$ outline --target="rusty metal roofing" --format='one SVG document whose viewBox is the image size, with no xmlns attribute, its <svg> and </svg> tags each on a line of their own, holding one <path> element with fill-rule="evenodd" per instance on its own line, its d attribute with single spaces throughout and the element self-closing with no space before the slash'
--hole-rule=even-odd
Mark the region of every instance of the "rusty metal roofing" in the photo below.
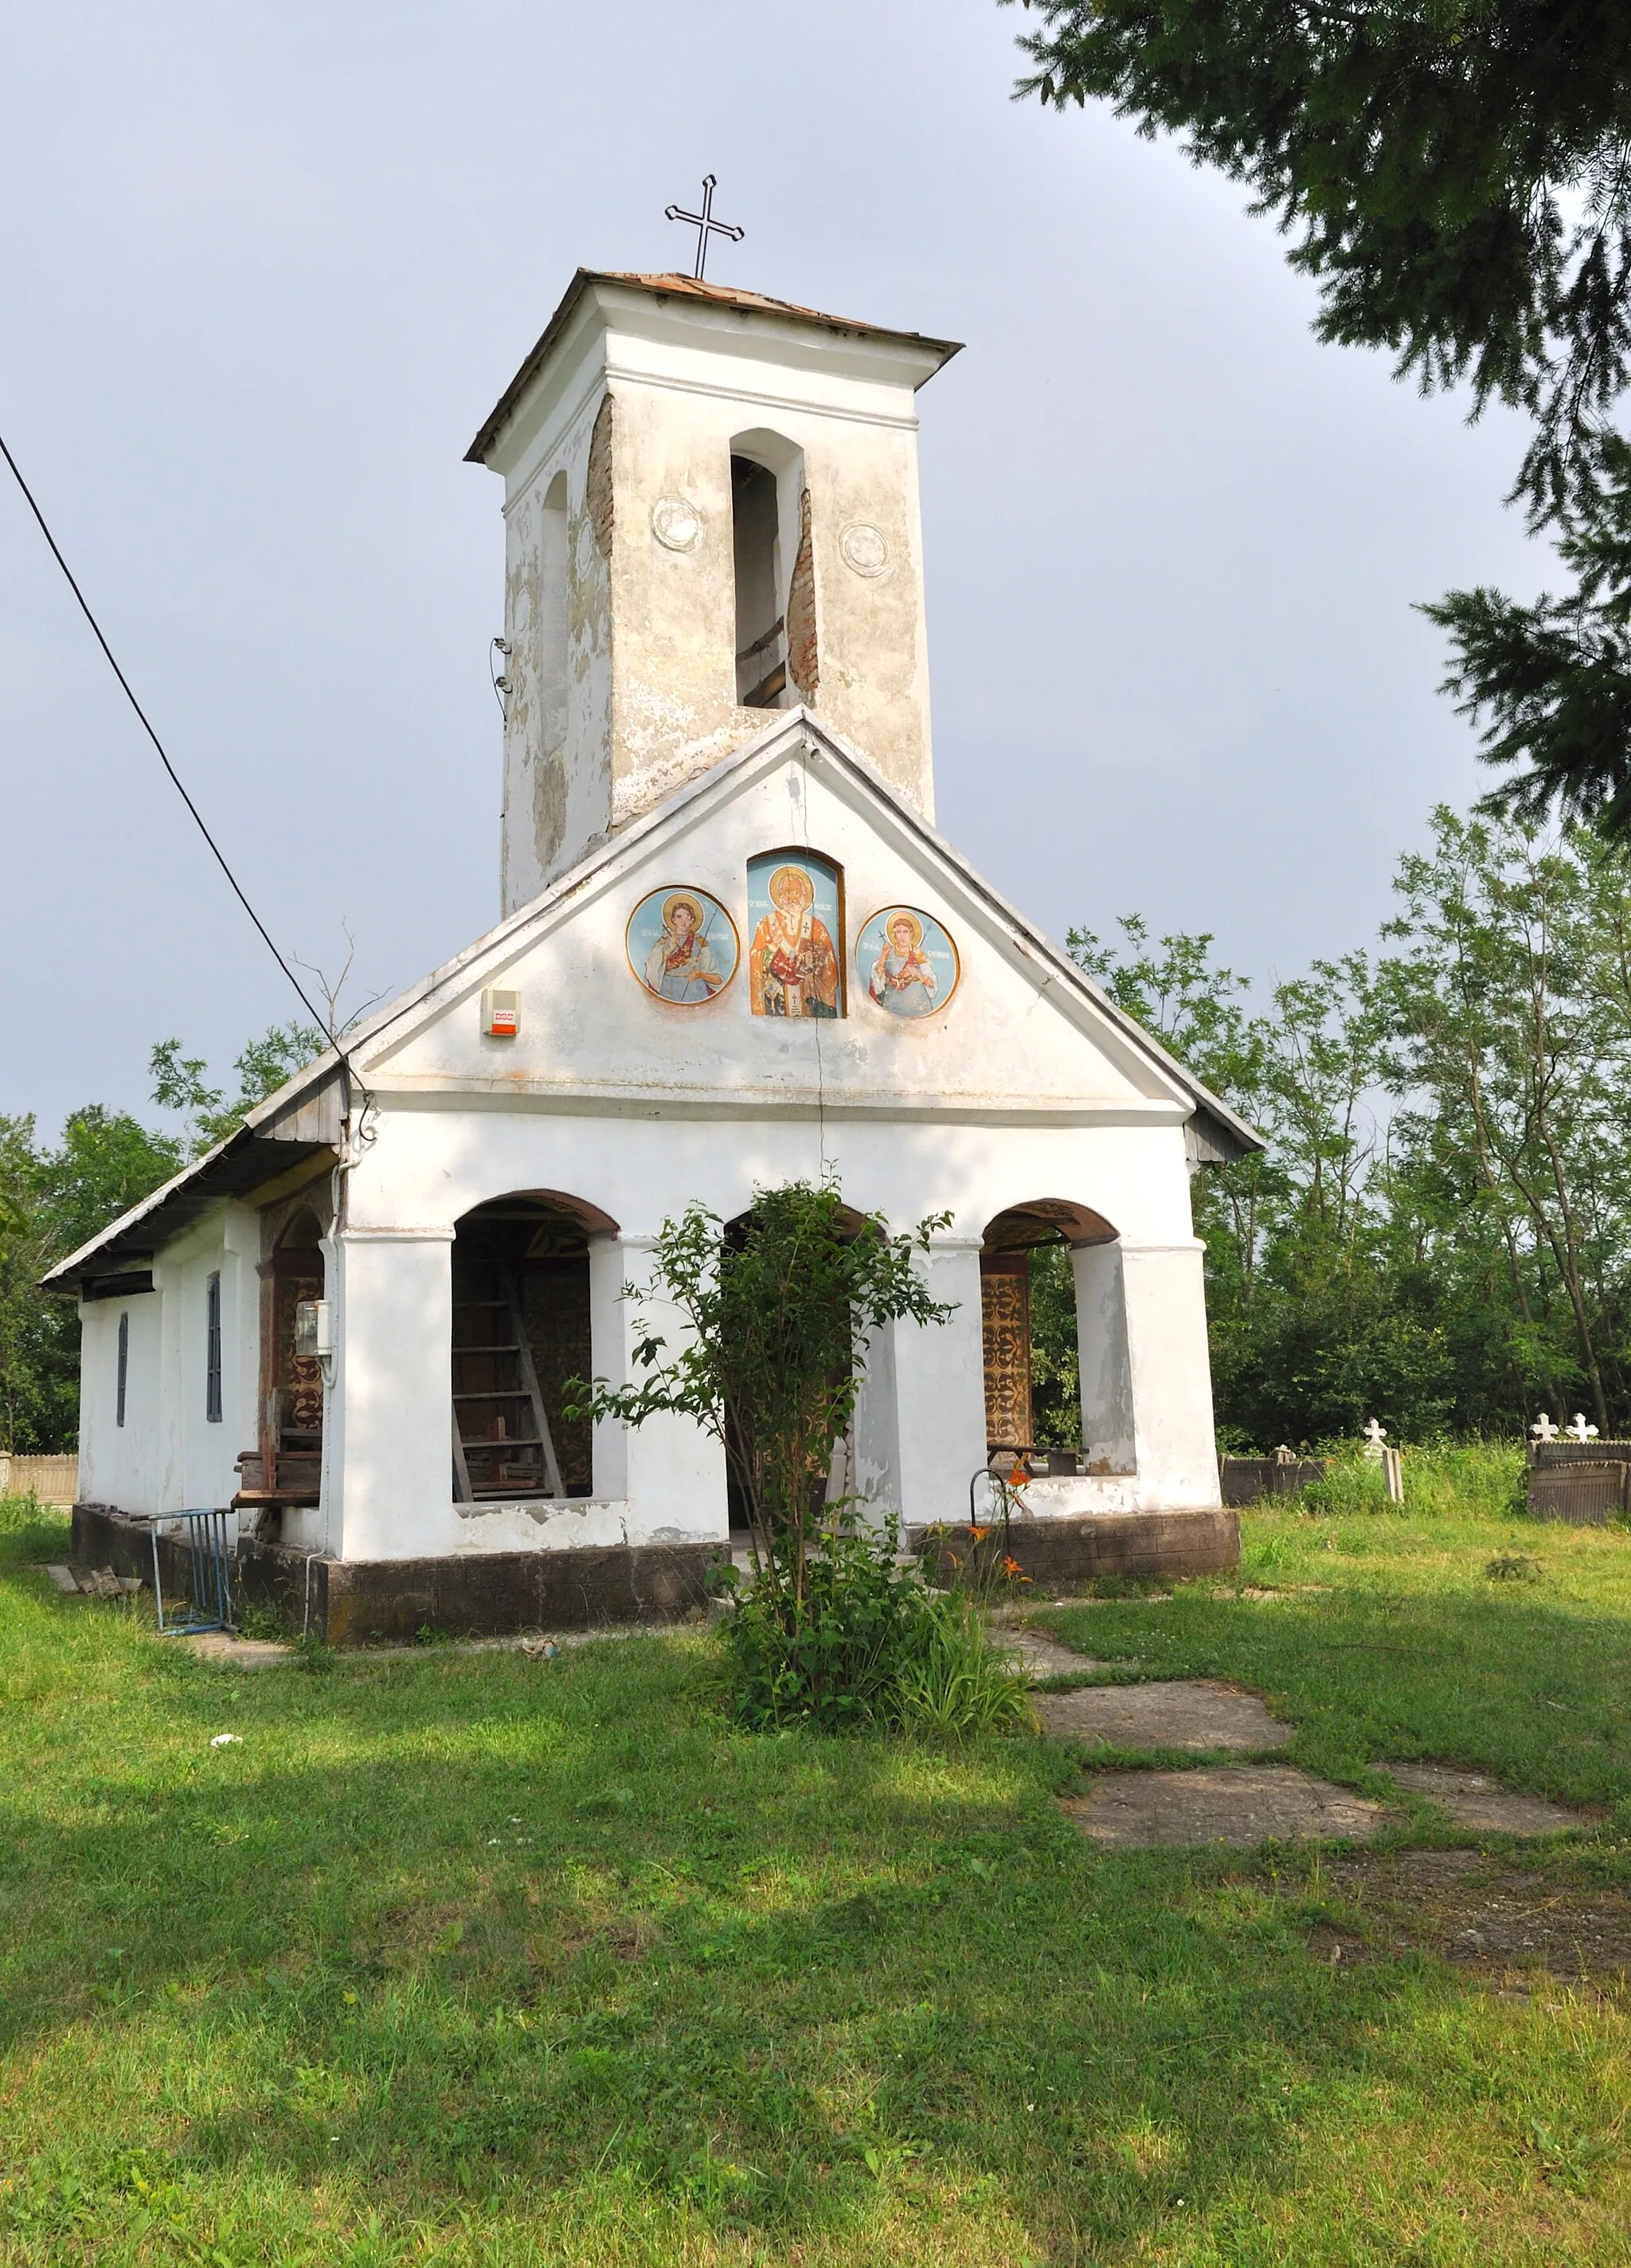
<svg viewBox="0 0 1631 2268">
<path fill-rule="evenodd" d="M 658 298 L 691 298 L 723 308 L 821 327 L 836 335 L 900 342 L 927 350 L 936 355 L 937 369 L 961 350 L 961 343 L 859 320 L 842 318 L 759 294 L 680 275 L 579 269 L 541 335 L 466 453 L 466 462 L 481 463 L 521 395 L 543 364 L 587 289 L 596 284 L 615 284 L 644 291 Z"/>
</svg>

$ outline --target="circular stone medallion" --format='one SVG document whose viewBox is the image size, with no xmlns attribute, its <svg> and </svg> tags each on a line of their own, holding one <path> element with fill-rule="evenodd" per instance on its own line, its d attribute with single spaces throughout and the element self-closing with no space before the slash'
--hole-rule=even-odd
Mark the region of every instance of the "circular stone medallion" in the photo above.
<svg viewBox="0 0 1631 2268">
<path fill-rule="evenodd" d="M 845 563 L 857 575 L 868 579 L 877 578 L 887 571 L 891 559 L 889 545 L 882 532 L 872 524 L 854 522 L 841 532 L 839 548 Z"/>
<path fill-rule="evenodd" d="M 658 498 L 651 508 L 650 523 L 654 535 L 664 547 L 676 552 L 686 553 L 695 549 L 703 534 L 703 523 L 694 506 L 682 496 L 666 495 Z"/>
</svg>

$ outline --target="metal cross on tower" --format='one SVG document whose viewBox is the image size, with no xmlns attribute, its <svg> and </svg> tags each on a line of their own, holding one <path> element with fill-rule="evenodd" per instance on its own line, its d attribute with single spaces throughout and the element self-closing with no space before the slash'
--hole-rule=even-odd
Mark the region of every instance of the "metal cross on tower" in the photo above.
<svg viewBox="0 0 1631 2268">
<path fill-rule="evenodd" d="M 701 213 L 692 214 L 672 204 L 665 209 L 665 217 L 694 226 L 699 231 L 694 276 L 696 280 L 703 280 L 709 233 L 717 233 L 733 241 L 741 241 L 746 232 L 742 227 L 719 222 L 711 217 L 711 202 L 717 179 L 710 173 L 703 179 Z"/>
</svg>

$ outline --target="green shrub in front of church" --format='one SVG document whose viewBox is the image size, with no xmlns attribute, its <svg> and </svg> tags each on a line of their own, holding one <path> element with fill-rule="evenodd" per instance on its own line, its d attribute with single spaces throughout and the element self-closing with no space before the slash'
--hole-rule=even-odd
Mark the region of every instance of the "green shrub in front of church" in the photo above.
<svg viewBox="0 0 1631 2268">
<path fill-rule="evenodd" d="M 973 1599 L 926 1590 L 918 1570 L 898 1565 L 896 1523 L 876 1528 L 841 1506 L 807 1543 L 803 1597 L 796 1597 L 785 1566 L 779 1584 L 756 1583 L 738 1599 L 724 1626 L 734 1714 L 754 1729 L 775 1729 L 802 1723 L 834 1732 L 871 1722 L 956 1737 L 1027 1725 L 1033 1720 L 1025 1680 L 995 1646 Z M 782 1538 L 770 1547 L 785 1559 L 790 1545 Z"/>
<path fill-rule="evenodd" d="M 574 1413 L 638 1425 L 660 1414 L 684 1414 L 719 1440 L 750 1537 L 753 1579 L 728 1624 L 735 1707 L 746 1722 L 767 1726 L 807 1721 L 834 1728 L 861 1721 L 896 1721 L 907 1712 L 902 1693 L 929 1690 L 959 1634 L 913 1573 L 896 1567 L 895 1531 L 871 1527 L 837 1476 L 854 1418 L 862 1351 L 871 1334 L 898 1319 L 943 1324 L 952 1310 L 930 1296 L 921 1263 L 940 1215 L 893 1236 L 884 1219 L 846 1208 L 836 1185 L 797 1182 L 757 1191 L 746 1212 L 728 1223 L 697 1204 L 661 1228 L 648 1283 L 626 1287 L 645 1331 L 635 1347 L 636 1384 L 573 1381 Z M 662 1310 L 682 1319 L 673 1342 L 652 1325 Z M 987 1682 L 1000 1686 L 1007 1673 L 992 1653 Z M 980 1704 L 1001 1714 L 1000 1696 Z"/>
</svg>

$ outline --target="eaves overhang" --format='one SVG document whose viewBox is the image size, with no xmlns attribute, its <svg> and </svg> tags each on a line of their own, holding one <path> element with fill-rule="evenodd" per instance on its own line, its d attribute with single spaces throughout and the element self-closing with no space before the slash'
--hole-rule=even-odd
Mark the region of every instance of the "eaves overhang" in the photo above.
<svg viewBox="0 0 1631 2268">
<path fill-rule="evenodd" d="M 615 286 L 644 293 L 654 299 L 687 299 L 730 312 L 825 330 L 832 335 L 910 347 L 932 359 L 931 375 L 961 350 L 961 343 L 829 314 L 760 295 L 677 275 L 587 270 L 577 269 L 554 314 L 466 453 L 465 462 L 483 465 L 506 423 L 567 330 L 584 293 L 596 285 Z"/>
<path fill-rule="evenodd" d="M 331 1051 L 264 1103 L 235 1131 L 55 1266 L 40 1280 L 40 1288 L 97 1299 L 114 1288 L 136 1290 L 119 1279 L 144 1272 L 158 1252 L 222 1199 L 244 1197 L 326 1152 L 337 1155 L 343 1128 L 343 1068 Z"/>
</svg>

